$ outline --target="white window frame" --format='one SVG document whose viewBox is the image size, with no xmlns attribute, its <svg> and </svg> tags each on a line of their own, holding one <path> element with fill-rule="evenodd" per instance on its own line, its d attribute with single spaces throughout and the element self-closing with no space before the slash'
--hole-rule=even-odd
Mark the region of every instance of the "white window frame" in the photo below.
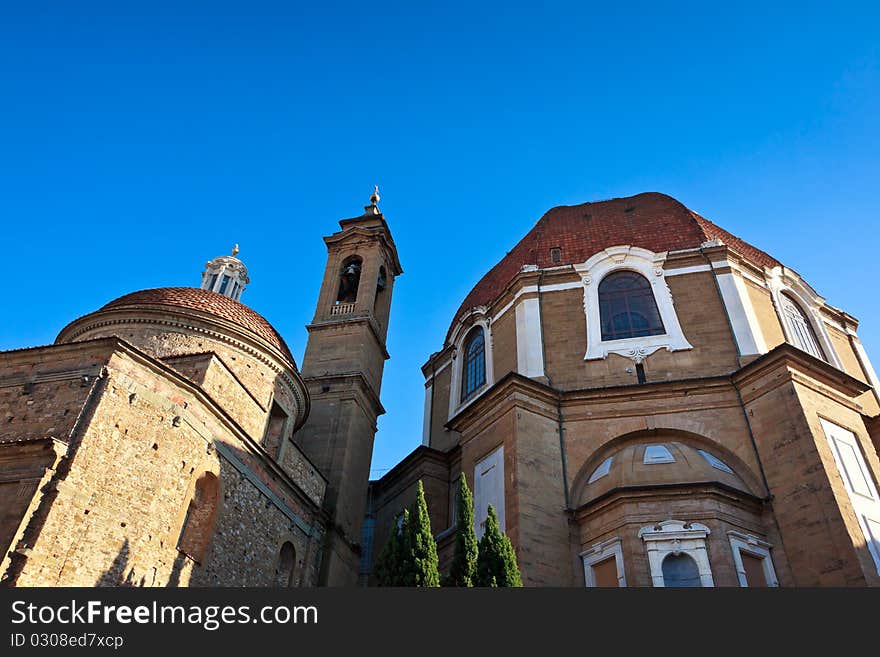
<svg viewBox="0 0 880 657">
<path fill-rule="evenodd" d="M 506 514 L 505 505 L 506 483 L 504 474 L 504 445 L 499 445 L 474 464 L 474 528 L 478 540 L 483 536 L 485 529 L 484 525 L 488 517 L 488 501 L 485 499 L 495 491 L 487 491 L 484 487 L 481 470 L 490 459 L 497 461 L 491 467 L 498 468 L 497 475 L 500 479 L 500 497 L 499 504 L 492 505 L 495 510 L 501 532 L 505 531 L 505 518 Z"/>
<path fill-rule="evenodd" d="M 492 348 L 491 322 L 485 307 L 478 307 L 460 319 L 449 341 L 454 345 L 452 360 L 452 370 L 450 380 L 450 388 L 448 420 L 467 407 L 484 394 L 494 384 L 494 374 Z M 461 389 L 465 356 L 464 351 L 464 341 L 475 326 L 482 327 L 484 334 L 484 350 L 486 382 L 465 400 L 461 402 Z"/>
<path fill-rule="evenodd" d="M 663 267 L 667 253 L 655 253 L 639 247 L 624 245 L 607 248 L 588 259 L 585 263 L 573 266 L 582 279 L 587 332 L 587 350 L 583 360 L 603 359 L 613 353 L 632 359 L 637 365 L 658 349 L 665 348 L 669 351 L 689 350 L 693 348 L 684 335 L 674 308 L 671 292 L 667 284 Z M 664 334 L 603 341 L 601 335 L 601 321 L 598 294 L 599 285 L 606 276 L 617 271 L 633 271 L 643 276 L 649 282 L 665 330 Z"/>
<path fill-rule="evenodd" d="M 878 574 L 880 574 L 880 537 L 871 525 L 880 526 L 880 498 L 870 469 L 865 460 L 860 440 L 856 434 L 848 429 L 820 417 L 820 422 L 827 439 L 839 476 L 845 489 L 862 533 L 862 539 L 872 558 Z M 865 480 L 869 495 L 856 491 L 849 481 L 849 474 L 834 442 L 851 443 L 857 463 L 856 464 Z"/>
<path fill-rule="evenodd" d="M 812 328 L 812 324 L 800 304 L 793 299 L 790 294 L 784 293 L 780 295 L 780 314 L 785 322 L 788 329 L 788 334 L 792 339 L 792 344 L 813 356 L 827 362 L 827 358 L 824 353 L 819 340 Z"/>
<path fill-rule="evenodd" d="M 612 455 L 603 460 L 594 470 L 588 479 L 587 484 L 590 484 L 608 475 L 613 464 L 614 455 Z"/>
<path fill-rule="evenodd" d="M 736 474 L 732 468 L 725 462 L 713 454 L 703 449 L 696 449 L 708 464 L 712 467 L 721 471 L 734 475 Z"/>
<path fill-rule="evenodd" d="M 772 545 L 753 535 L 735 531 L 727 531 L 728 535 L 739 583 L 741 587 L 749 588 L 745 570 L 740 553 L 745 552 L 762 560 L 762 566 L 766 582 L 768 587 L 779 587 L 770 552 Z"/>
<path fill-rule="evenodd" d="M 683 553 L 693 558 L 697 565 L 702 587 L 715 587 L 706 545 L 706 537 L 711 533 L 708 527 L 700 523 L 669 519 L 656 524 L 642 527 L 637 535 L 645 542 L 653 585 L 655 587 L 665 587 L 662 566 L 663 560 L 670 554 L 677 556 Z"/>
<path fill-rule="evenodd" d="M 675 463 L 675 458 L 666 445 L 660 444 L 649 444 L 645 446 L 642 462 L 648 465 L 656 464 Z M 649 457 L 649 451 L 653 449 L 655 454 L 660 453 L 657 455 Z"/>
<path fill-rule="evenodd" d="M 622 549 L 622 540 L 617 537 L 601 542 L 595 544 L 586 550 L 580 553 L 583 562 L 585 581 L 586 587 L 597 587 L 592 566 L 609 558 L 613 555 L 615 559 L 618 577 L 618 583 L 619 587 L 627 587 L 626 581 Z"/>
<path fill-rule="evenodd" d="M 783 310 L 783 294 L 787 294 L 798 306 L 809 323 L 827 362 L 843 371 L 843 365 L 834 347 L 821 316 L 821 309 L 825 303 L 825 299 L 819 295 L 796 273 L 782 266 L 778 266 L 771 269 L 765 269 L 765 278 L 772 297 L 778 320 L 782 328 L 787 343 L 801 349 L 792 333 Z"/>
</svg>

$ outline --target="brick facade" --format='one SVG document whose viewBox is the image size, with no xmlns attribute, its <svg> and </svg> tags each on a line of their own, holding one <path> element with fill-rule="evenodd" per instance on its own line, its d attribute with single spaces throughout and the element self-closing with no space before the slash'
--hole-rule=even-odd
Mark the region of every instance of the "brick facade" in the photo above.
<svg viewBox="0 0 880 657">
<path fill-rule="evenodd" d="M 449 489 L 425 488 L 443 566 L 451 560 L 452 536 L 434 507 L 448 509 L 451 488 L 463 472 L 473 490 L 476 462 L 503 445 L 505 530 L 515 546 L 525 586 L 584 586 L 587 560 L 612 545 L 621 554 L 626 584 L 647 587 L 664 579 L 649 562 L 649 548 L 666 527 L 699 527 L 692 542 L 707 556 L 708 573 L 716 586 L 739 586 L 747 574 L 737 562 L 743 548 L 769 555 L 775 583 L 784 586 L 878 586 L 880 576 L 820 420 L 828 421 L 854 435 L 870 476 L 878 483 L 878 398 L 856 336 L 857 320 L 828 304 L 794 273 L 769 256 L 660 195 L 641 196 L 551 210 L 521 242 L 479 282 L 458 311 L 443 346 L 421 369 L 432 390 L 427 443 L 370 488 L 376 523 L 373 554 L 380 550 L 392 518 L 408 503 L 417 480 L 449 481 Z M 604 250 L 626 269 L 624 245 L 643 247 L 655 263 L 647 274 L 669 289 L 675 315 L 690 348 L 655 348 L 643 354 L 620 349 L 601 358 L 586 359 L 588 330 L 587 286 L 599 284 L 575 268 Z M 492 340 L 494 375 L 474 399 L 460 405 L 452 383 L 460 379 L 459 338 L 476 317 L 485 322 Z M 783 293 L 799 303 L 825 359 L 816 358 L 788 343 L 795 338 L 778 309 Z M 543 356 L 544 371 L 529 378 L 518 372 L 517 348 L 530 340 Z M 513 321 L 518 305 L 538 298 L 540 327 L 523 328 Z M 677 467 L 641 464 L 648 445 L 667 446 Z M 587 481 L 608 458 L 610 471 L 594 485 Z M 562 248 L 562 262 L 550 261 L 550 247 Z M 597 486 L 606 486 L 601 495 L 588 494 Z"/>
</svg>

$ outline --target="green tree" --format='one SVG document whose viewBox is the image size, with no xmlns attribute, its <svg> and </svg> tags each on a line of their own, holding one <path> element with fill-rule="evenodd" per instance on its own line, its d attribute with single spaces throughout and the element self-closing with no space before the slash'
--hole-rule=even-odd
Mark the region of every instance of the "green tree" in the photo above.
<svg viewBox="0 0 880 657">
<path fill-rule="evenodd" d="M 373 569 L 376 582 L 378 586 L 404 586 L 408 573 L 404 572 L 408 539 L 409 511 L 405 509 L 402 514 L 398 515 L 382 551 L 379 555 Z"/>
<path fill-rule="evenodd" d="M 395 521 L 396 531 L 392 531 L 375 564 L 374 571 L 375 580 L 378 586 L 403 586 L 434 587 L 439 586 L 438 559 L 436 545 L 432 534 L 422 482 L 418 481 L 417 496 L 413 507 L 404 511 Z"/>
<path fill-rule="evenodd" d="M 457 517 L 456 536 L 452 563 L 449 575 L 444 582 L 444 586 L 459 587 L 474 587 L 478 554 L 478 545 L 474 528 L 473 497 L 467 485 L 466 477 L 462 474 L 459 485 L 457 504 Z"/>
<path fill-rule="evenodd" d="M 439 587 L 439 577 L 437 547 L 431 529 L 427 505 L 421 480 L 419 480 L 417 487 L 417 495 L 415 505 L 409 517 L 409 540 L 408 551 L 409 571 L 411 575 L 411 582 L 407 585 L 421 587 Z"/>
<path fill-rule="evenodd" d="M 509 538 L 501 532 L 494 508 L 489 504 L 485 532 L 479 542 L 475 584 L 482 587 L 522 587 L 521 576 L 517 565 L 515 552 Z"/>
</svg>

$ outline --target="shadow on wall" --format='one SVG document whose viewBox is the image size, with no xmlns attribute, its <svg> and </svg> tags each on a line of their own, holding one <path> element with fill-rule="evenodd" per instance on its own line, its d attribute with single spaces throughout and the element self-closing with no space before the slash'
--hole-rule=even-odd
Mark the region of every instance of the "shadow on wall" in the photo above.
<svg viewBox="0 0 880 657">
<path fill-rule="evenodd" d="M 156 582 L 156 567 L 151 568 L 138 578 L 134 568 L 129 568 L 130 550 L 128 539 L 125 539 L 122 546 L 107 570 L 103 572 L 95 583 L 95 587 L 145 587 L 154 586 Z M 180 587 L 180 578 L 186 558 L 183 553 L 178 553 L 173 564 L 166 587 Z"/>
</svg>

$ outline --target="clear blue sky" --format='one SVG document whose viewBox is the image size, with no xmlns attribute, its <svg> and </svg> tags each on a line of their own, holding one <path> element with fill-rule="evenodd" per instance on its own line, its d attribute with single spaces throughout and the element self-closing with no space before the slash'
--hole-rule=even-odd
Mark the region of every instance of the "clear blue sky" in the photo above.
<svg viewBox="0 0 880 657">
<path fill-rule="evenodd" d="M 793 4 L 615 3 L 476 3 L 56 2 L 4 2 L 0 27 L 0 216 L 3 228 L 4 296 L 0 349 L 47 344 L 67 322 L 129 291 L 155 286 L 198 285 L 203 263 L 238 243 L 253 280 L 242 300 L 271 320 L 301 360 L 326 256 L 321 237 L 337 229 L 336 220 L 358 214 L 378 182 L 405 272 L 395 288 L 383 400 L 389 413 L 380 420 L 373 465 L 379 475 L 420 443 L 424 384 L 418 367 L 441 345 L 451 316 L 472 285 L 551 207 L 654 190 L 664 192 L 769 252 L 802 274 L 828 301 L 861 319 L 861 338 L 880 367 L 880 334 L 877 191 L 880 186 L 880 11 L 876 2 Z"/>
</svg>

